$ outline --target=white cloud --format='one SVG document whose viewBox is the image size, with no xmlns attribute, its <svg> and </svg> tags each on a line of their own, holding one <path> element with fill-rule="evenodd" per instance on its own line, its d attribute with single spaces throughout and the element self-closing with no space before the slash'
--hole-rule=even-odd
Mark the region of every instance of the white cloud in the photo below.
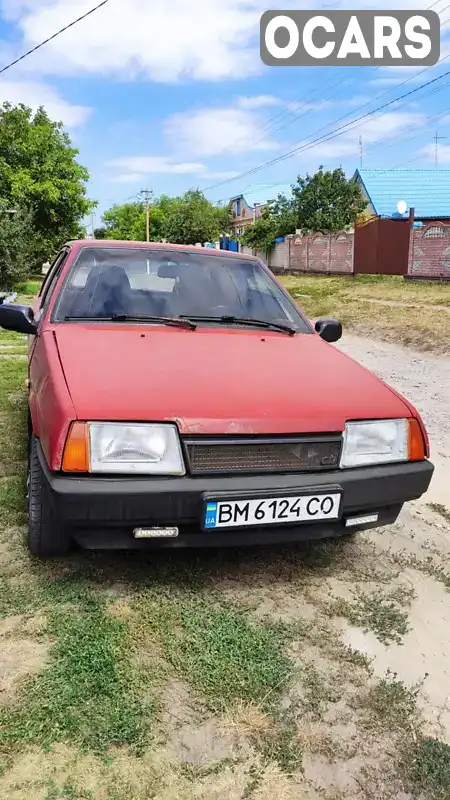
<svg viewBox="0 0 450 800">
<path fill-rule="evenodd" d="M 208 180 L 213 179 L 219 180 L 233 178 L 240 174 L 238 171 L 207 171 L 203 173 L 202 178 L 207 178 Z"/>
<path fill-rule="evenodd" d="M 84 124 L 91 113 L 92 109 L 79 105 L 73 105 L 62 97 L 50 86 L 38 81 L 12 81 L 0 79 L 0 104 L 8 101 L 15 105 L 21 102 L 35 110 L 42 104 L 50 117 L 53 121 L 61 121 L 69 128 L 75 128 Z"/>
<path fill-rule="evenodd" d="M 257 150 L 277 149 L 278 143 L 270 140 L 262 134 L 260 115 L 257 110 L 238 107 L 242 98 L 237 98 L 236 106 L 213 108 L 194 108 L 182 113 L 178 113 L 166 119 L 163 128 L 166 141 L 166 155 L 127 155 L 109 162 L 107 166 L 119 172 L 110 179 L 116 182 L 136 182 L 144 177 L 155 173 L 185 175 L 195 175 L 200 179 L 222 180 L 234 177 L 239 174 L 238 170 L 223 169 L 220 157 L 224 155 L 229 156 Z M 203 161 L 219 156 L 219 164 L 206 165 Z M 256 108 L 261 108 L 260 103 L 255 103 Z M 255 98 L 244 98 L 249 101 Z"/>
<path fill-rule="evenodd" d="M 162 82 L 173 82 L 187 78 L 205 81 L 214 81 L 233 78 L 240 79 L 262 72 L 264 68 L 259 53 L 259 22 L 261 14 L 267 9 L 267 0 L 196 0 L 142 0 L 109 0 L 108 4 L 51 42 L 17 67 L 24 71 L 36 70 L 55 75 L 95 74 L 131 78 L 141 77 Z M 2 0 L 3 15 L 16 23 L 24 38 L 17 44 L 18 52 L 35 45 L 89 10 L 95 4 L 93 0 Z M 272 0 L 270 8 L 289 9 L 322 7 L 322 0 Z M 399 5 L 411 9 L 423 7 L 421 0 L 402 0 Z M 352 5 L 360 9 L 373 7 L 369 0 L 358 0 Z M 377 9 L 390 9 L 393 0 L 377 0 Z M 332 6 L 346 8 L 345 0 L 339 0 Z"/>
<path fill-rule="evenodd" d="M 130 183 L 135 184 L 144 181 L 146 177 L 146 175 L 142 173 L 130 172 L 125 172 L 109 178 L 109 182 L 114 183 Z"/>
<path fill-rule="evenodd" d="M 205 165 L 197 162 L 177 162 L 167 157 L 161 156 L 126 156 L 109 162 L 109 166 L 123 170 L 115 179 L 125 183 L 127 174 L 130 182 L 152 174 L 177 174 L 181 175 L 202 173 L 205 169 Z"/>
<path fill-rule="evenodd" d="M 126 5 L 120 0 L 110 0 L 108 4 L 51 42 L 24 62 L 21 68 L 32 69 L 31 65 L 47 74 L 98 74 L 132 78 L 141 77 L 162 82 L 174 82 L 187 77 L 207 81 L 246 76 L 259 73 L 263 68 L 259 55 L 258 24 L 264 0 L 199 0 L 193 8 L 192 0 L 127 0 Z M 7 7 L 10 17 L 14 16 L 23 35 L 20 51 L 36 44 L 84 13 L 93 5 L 92 0 L 49 0 L 25 0 L 19 4 L 22 16 L 16 13 L 16 0 L 7 0 Z"/>
<path fill-rule="evenodd" d="M 373 144 L 379 140 L 386 140 L 387 144 L 397 133 L 402 134 L 413 126 L 418 125 L 425 119 L 424 115 L 405 112 L 391 112 L 382 114 L 376 114 L 359 123 L 353 128 L 344 132 L 339 136 L 327 142 L 320 143 L 310 150 L 312 155 L 330 159 L 340 157 L 356 157 L 359 153 L 359 137 L 362 136 L 363 147 Z"/>
<path fill-rule="evenodd" d="M 438 165 L 446 164 L 450 164 L 450 145 L 439 145 L 438 150 Z M 420 151 L 420 155 L 424 156 L 429 162 L 434 162 L 436 153 L 435 144 L 429 144 Z"/>
<path fill-rule="evenodd" d="M 173 115 L 165 122 L 165 134 L 173 147 L 184 154 L 195 157 L 210 157 L 216 155 L 244 153 L 249 150 L 267 150 L 277 148 L 277 143 L 265 137 L 261 130 L 261 123 L 257 115 L 239 108 L 230 107 L 211 109 L 198 109 Z"/>
<path fill-rule="evenodd" d="M 272 95 L 256 95 L 258 96 L 241 97 L 237 99 L 236 104 L 239 108 L 246 110 L 251 110 L 273 106 L 282 105 L 286 102 Z"/>
</svg>

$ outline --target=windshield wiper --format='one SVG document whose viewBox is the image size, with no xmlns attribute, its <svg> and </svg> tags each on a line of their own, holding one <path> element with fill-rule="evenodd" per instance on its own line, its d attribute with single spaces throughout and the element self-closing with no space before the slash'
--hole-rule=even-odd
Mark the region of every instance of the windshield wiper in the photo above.
<svg viewBox="0 0 450 800">
<path fill-rule="evenodd" d="M 103 321 L 122 322 L 140 322 L 159 323 L 184 328 L 184 329 L 195 330 L 197 326 L 187 318 L 159 316 L 142 315 L 120 314 L 116 314 L 109 316 L 97 316 L 93 317 L 75 316 L 65 316 L 63 321 L 72 321 L 93 322 Z"/>
<path fill-rule="evenodd" d="M 219 316 L 185 315 L 180 315 L 181 318 L 196 321 L 213 322 L 217 322 L 221 324 L 235 324 L 246 325 L 256 327 L 261 327 L 275 330 L 292 335 L 296 334 L 298 332 L 293 328 L 284 324 L 260 319 L 245 317 L 241 317 L 230 315 Z"/>
</svg>

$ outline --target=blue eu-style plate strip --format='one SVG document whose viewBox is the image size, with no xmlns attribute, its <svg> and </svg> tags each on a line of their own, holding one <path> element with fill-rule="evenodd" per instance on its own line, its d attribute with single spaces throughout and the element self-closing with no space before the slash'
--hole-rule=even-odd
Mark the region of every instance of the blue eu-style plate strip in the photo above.
<svg viewBox="0 0 450 800">
<path fill-rule="evenodd" d="M 217 503 L 207 503 L 206 507 L 205 520 L 205 528 L 212 528 L 216 526 L 217 510 Z"/>
</svg>

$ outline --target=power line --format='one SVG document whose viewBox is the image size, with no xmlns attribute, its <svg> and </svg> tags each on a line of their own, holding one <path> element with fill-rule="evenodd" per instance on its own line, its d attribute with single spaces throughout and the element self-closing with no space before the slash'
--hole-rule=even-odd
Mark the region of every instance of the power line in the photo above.
<svg viewBox="0 0 450 800">
<path fill-rule="evenodd" d="M 351 129 L 355 124 L 392 105 L 399 102 L 425 88 L 450 75 L 450 70 L 430 80 L 411 90 L 389 101 L 335 129 L 282 155 L 263 164 L 246 171 L 232 178 L 226 179 L 205 189 L 205 191 L 209 191 L 230 182 L 249 175 L 287 159 L 298 153 L 303 152 L 310 149 L 319 143 L 325 142 L 337 137 L 347 129 Z M 449 53 L 442 61 L 450 57 Z M 343 119 L 350 114 L 347 114 L 339 119 Z M 404 81 L 400 86 L 408 81 Z"/>
<path fill-rule="evenodd" d="M 391 142 L 391 144 L 385 145 L 385 149 L 389 149 L 400 142 L 408 142 L 418 138 L 422 134 L 420 133 L 413 136 L 402 136 L 400 132 L 396 132 L 372 141 L 364 149 L 364 155 L 370 150 L 390 140 L 399 140 Z M 438 114 L 431 115 L 425 118 L 422 122 L 411 127 L 408 132 L 415 131 L 423 128 L 430 124 L 436 122 L 448 114 L 449 110 L 448 108 Z M 347 152 L 340 157 L 344 158 L 360 155 L 360 149 L 356 151 L 353 147 L 352 150 Z M 401 162 L 407 164 L 423 158 L 423 154 L 420 155 L 406 162 Z M 378 171 L 383 172 L 395 169 L 397 165 Z M 275 186 L 286 185 L 284 184 L 271 184 L 265 188 L 271 188 Z M 439 88 L 439 90 L 445 89 L 446 86 Z M 228 198 L 222 198 L 224 201 Z"/>
<path fill-rule="evenodd" d="M 366 151 L 385 143 L 386 141 L 393 140 L 397 140 L 385 146 L 386 150 L 396 145 L 400 142 L 407 142 L 417 138 L 422 135 L 421 133 L 411 136 L 402 136 L 401 132 L 396 132 L 372 141 L 365 149 Z M 417 130 L 422 129 L 431 123 L 435 123 L 440 119 L 448 114 L 449 108 L 437 114 L 431 115 L 427 117 L 421 122 L 409 128 L 408 133 Z M 342 155 L 342 158 L 347 158 L 353 156 L 357 156 L 359 151 L 352 149 L 352 150 Z M 421 158 L 422 154 L 418 157 Z M 447 87 L 441 87 L 442 89 Z"/>
<path fill-rule="evenodd" d="M 311 96 L 316 94 L 317 89 L 314 87 L 307 94 L 288 104 L 285 108 L 278 112 L 267 120 L 260 129 L 260 133 L 268 132 L 272 126 L 273 122 L 289 113 L 292 106 L 298 105 L 297 112 L 307 105 L 307 101 Z M 311 106 L 305 110 L 300 114 L 293 114 L 293 118 L 289 119 L 273 130 L 269 133 L 275 133 L 284 129 L 315 110 L 320 109 L 321 104 L 333 99 L 340 92 L 335 92 L 326 97 L 319 95 L 321 102 Z M 417 76 L 417 73 L 406 80 L 377 96 L 364 104 L 357 107 L 359 109 L 374 102 L 378 99 L 388 94 L 395 89 Z M 264 141 L 264 136 L 257 138 L 254 136 L 249 139 L 247 136 L 243 136 L 231 143 L 233 147 L 245 140 L 248 144 L 253 143 L 258 144 Z M 341 75 L 340 79 L 327 87 L 326 91 L 339 85 L 343 88 L 348 88 L 356 83 L 357 79 L 353 80 L 349 83 L 343 84 Z M 229 149 L 230 144 L 210 155 L 217 157 Z M 442 8 L 437 10 L 438 15 L 442 13 L 450 7 L 450 3 Z M 435 0 L 426 10 L 430 10 L 442 0 Z M 379 65 L 369 70 L 370 74 L 382 68 Z M 345 118 L 354 112 L 350 112 L 337 120 L 338 121 Z M 328 126 L 328 124 L 319 129 L 319 131 Z M 426 71 L 428 67 L 421 71 Z M 449 20 L 445 20 L 444 24 Z M 321 82 L 323 86 L 323 79 Z"/>
<path fill-rule="evenodd" d="M 26 52 L 10 63 L 0 69 L 0 75 L 48 43 L 64 32 L 89 16 L 99 9 L 107 4 L 110 0 L 102 0 L 102 2 L 58 31 L 54 34 Z"/>
</svg>

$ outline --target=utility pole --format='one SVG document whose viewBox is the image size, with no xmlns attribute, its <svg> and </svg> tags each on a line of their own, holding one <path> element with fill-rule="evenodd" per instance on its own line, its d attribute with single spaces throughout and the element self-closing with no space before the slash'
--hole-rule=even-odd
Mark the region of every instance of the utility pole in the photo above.
<svg viewBox="0 0 450 800">
<path fill-rule="evenodd" d="M 361 134 L 359 137 L 360 155 L 360 168 L 362 168 L 363 164 L 363 142 Z"/>
<path fill-rule="evenodd" d="M 149 242 L 150 240 L 150 235 L 149 212 L 149 207 L 150 199 L 152 191 L 148 189 L 144 189 L 140 192 L 145 195 L 145 199 L 146 221 L 146 241 Z"/>
<path fill-rule="evenodd" d="M 438 143 L 439 141 L 447 138 L 448 137 L 440 136 L 438 135 L 438 131 L 436 131 L 434 139 L 435 143 L 435 167 L 437 167 L 438 163 Z"/>
</svg>

